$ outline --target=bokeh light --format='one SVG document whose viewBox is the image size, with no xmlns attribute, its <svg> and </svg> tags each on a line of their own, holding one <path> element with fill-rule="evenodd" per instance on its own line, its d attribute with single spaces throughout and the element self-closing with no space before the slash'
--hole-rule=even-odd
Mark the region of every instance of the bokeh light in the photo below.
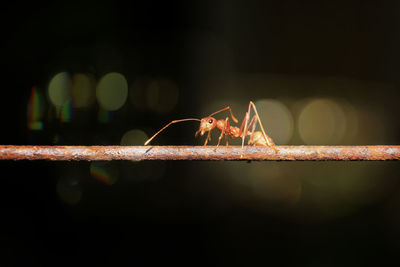
<svg viewBox="0 0 400 267">
<path fill-rule="evenodd" d="M 356 108 L 350 103 L 348 101 L 342 100 L 340 103 L 341 107 L 342 107 L 346 117 L 346 129 L 342 143 L 345 144 L 353 144 L 358 140 L 359 128 L 360 124 L 359 117 L 360 117 L 358 112 Z"/>
<path fill-rule="evenodd" d="M 264 162 L 252 162 L 251 164 L 234 162 L 223 162 L 221 168 L 224 176 L 228 177 L 228 183 L 229 183 L 240 188 L 246 188 L 246 191 L 240 191 L 240 195 L 235 196 L 236 198 L 251 197 L 255 197 L 264 204 L 272 203 L 277 204 L 281 204 L 285 206 L 292 206 L 299 202 L 303 194 L 303 189 L 301 176 L 298 172 L 281 165 L 288 163 Z M 271 211 L 263 207 L 263 212 L 267 212 Z M 217 170 L 216 176 L 220 170 Z"/>
<path fill-rule="evenodd" d="M 27 110 L 27 126 L 29 130 L 42 130 L 43 128 L 43 124 L 42 119 L 44 112 L 45 107 L 44 102 L 44 98 L 43 96 L 36 87 L 32 87 L 29 99 Z"/>
<path fill-rule="evenodd" d="M 162 80 L 152 81 L 149 85 L 147 89 L 146 96 L 147 104 L 149 108 L 160 113 L 164 113 L 168 112 L 173 109 L 176 105 L 178 101 L 179 93 L 178 87 L 174 83 L 169 80 L 164 79 Z"/>
<path fill-rule="evenodd" d="M 177 85 L 172 81 L 168 79 L 159 79 L 137 78 L 131 86 L 131 101 L 135 108 L 140 109 L 148 109 L 160 113 L 166 113 L 170 111 L 175 107 L 178 102 L 179 96 L 179 89 Z"/>
<path fill-rule="evenodd" d="M 112 121 L 113 117 L 113 112 L 108 110 L 105 110 L 101 108 L 98 110 L 97 119 L 100 123 L 110 123 Z"/>
<path fill-rule="evenodd" d="M 357 137 L 358 142 L 362 144 L 385 144 L 385 141 L 390 134 L 394 134 L 389 130 L 393 124 L 389 124 L 385 123 L 385 115 L 383 111 L 376 110 L 369 108 L 360 108 L 358 112 L 359 122 L 359 134 Z"/>
<path fill-rule="evenodd" d="M 115 184 L 118 179 L 119 175 L 119 171 L 118 167 L 115 162 L 92 162 L 90 165 L 90 173 L 92 177 L 107 185 L 111 185 Z"/>
<path fill-rule="evenodd" d="M 384 167 L 377 163 L 367 162 L 361 164 L 357 163 L 319 162 L 306 162 L 294 165 L 289 162 L 254 162 L 250 164 L 234 162 L 219 163 L 219 168 L 208 168 L 213 170 L 213 175 L 220 177 L 226 177 L 226 182 L 237 188 L 232 191 L 237 199 L 257 198 L 262 213 L 276 212 L 282 215 L 288 212 L 291 219 L 309 223 L 333 219 L 345 216 L 364 205 L 372 203 L 381 197 L 395 181 L 382 179 L 378 176 L 383 172 Z M 279 211 L 274 207 L 279 204 Z M 204 175 L 200 169 L 200 175 Z M 304 216 L 305 212 L 309 216 Z"/>
<path fill-rule="evenodd" d="M 50 100 L 53 105 L 58 107 L 61 106 L 67 101 L 71 98 L 71 94 L 72 82 L 69 73 L 65 72 L 61 72 L 57 74 L 50 80 L 50 82 L 48 88 L 48 95 Z"/>
<path fill-rule="evenodd" d="M 59 117 L 60 122 L 65 122 L 63 123 L 71 122 L 73 114 L 72 102 L 71 100 L 67 100 L 62 106 L 56 108 L 57 112 L 57 116 Z"/>
<path fill-rule="evenodd" d="M 341 106 L 334 101 L 329 99 L 324 99 L 312 99 L 302 108 L 298 120 L 298 128 L 300 136 L 305 143 L 314 145 L 333 144 L 339 144 L 343 139 L 346 129 L 347 122 L 345 114 Z"/>
<path fill-rule="evenodd" d="M 267 135 L 268 135 L 273 139 L 275 143 L 283 145 L 288 143 L 293 135 L 294 129 L 294 121 L 291 113 L 287 107 L 281 102 L 277 100 L 271 99 L 262 99 L 255 102 L 255 104 L 265 131 Z"/>
<path fill-rule="evenodd" d="M 81 73 L 77 73 L 72 76 L 72 90 L 71 88 L 72 101 L 73 107 L 80 108 L 87 107 L 94 103 L 95 101 L 95 80 L 93 76 Z"/>
<path fill-rule="evenodd" d="M 128 85 L 126 80 L 124 76 L 119 73 L 113 72 L 105 75 L 101 78 L 97 86 L 96 91 L 96 95 L 99 103 L 103 109 L 108 110 L 114 111 L 119 109 L 123 106 L 126 101 L 128 94 Z"/>
<path fill-rule="evenodd" d="M 127 146 L 130 145 L 143 145 L 144 143 L 148 138 L 147 134 L 143 131 L 138 129 L 133 129 L 128 131 L 122 136 L 120 144 L 123 145 Z"/>
<path fill-rule="evenodd" d="M 147 107 L 146 100 L 145 102 L 146 94 L 146 90 L 148 87 L 151 81 L 149 78 L 143 77 L 139 77 L 134 80 L 130 87 L 130 100 L 132 104 L 136 109 L 141 110 L 145 110 Z"/>
<path fill-rule="evenodd" d="M 308 210 L 314 213 L 317 220 L 325 220 L 340 217 L 350 213 L 361 206 L 374 201 L 383 195 L 381 194 L 386 191 L 390 185 L 385 179 L 381 179 L 379 175 L 382 171 L 381 167 L 375 163 L 369 162 L 364 162 L 363 164 L 326 162 L 322 164 L 308 162 L 303 164 L 303 168 L 299 168 L 298 172 L 303 178 L 307 193 L 304 196 L 304 203 Z"/>
<path fill-rule="evenodd" d="M 59 179 L 56 186 L 56 191 L 61 200 L 66 203 L 70 205 L 74 205 L 79 203 L 82 197 L 82 195 L 83 191 L 78 178 L 66 176 L 63 176 L 59 178 Z"/>
<path fill-rule="evenodd" d="M 249 172 L 249 176 L 252 179 L 249 182 L 256 196 L 269 201 L 282 203 L 283 204 L 295 204 L 300 199 L 302 190 L 302 185 L 300 179 L 295 175 L 290 176 L 285 173 L 285 169 L 276 164 L 256 164 L 251 165 Z"/>
</svg>

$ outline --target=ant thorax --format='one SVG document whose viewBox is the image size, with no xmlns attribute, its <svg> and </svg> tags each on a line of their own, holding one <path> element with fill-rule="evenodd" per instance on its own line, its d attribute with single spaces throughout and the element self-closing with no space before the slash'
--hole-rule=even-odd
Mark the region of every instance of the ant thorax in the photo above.
<svg viewBox="0 0 400 267">
<path fill-rule="evenodd" d="M 221 132 L 225 127 L 225 120 L 218 120 L 217 123 L 217 127 Z"/>
<path fill-rule="evenodd" d="M 240 132 L 239 128 L 232 126 L 229 125 L 225 126 L 226 124 L 226 120 L 218 120 L 217 123 L 217 128 L 222 132 L 225 128 L 225 134 L 226 134 L 232 137 L 232 138 L 236 138 L 240 136 L 239 132 Z"/>
</svg>

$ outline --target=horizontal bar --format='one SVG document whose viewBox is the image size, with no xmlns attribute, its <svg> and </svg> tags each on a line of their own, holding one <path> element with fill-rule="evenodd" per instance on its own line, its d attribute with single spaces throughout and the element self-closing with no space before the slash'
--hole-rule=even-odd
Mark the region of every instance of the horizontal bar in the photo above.
<svg viewBox="0 0 400 267">
<path fill-rule="evenodd" d="M 400 160 L 400 146 L 384 146 L 380 145 L 374 146 L 276 146 L 277 152 L 269 147 L 257 146 L 245 146 L 242 150 L 241 146 L 221 146 L 215 152 L 215 146 L 26 146 L 0 145 L 0 160 L 40 160 L 63 161 L 100 161 L 123 160 L 139 161 L 148 160 L 206 160 L 210 161 L 233 160 L 260 161 L 369 161 Z"/>
</svg>

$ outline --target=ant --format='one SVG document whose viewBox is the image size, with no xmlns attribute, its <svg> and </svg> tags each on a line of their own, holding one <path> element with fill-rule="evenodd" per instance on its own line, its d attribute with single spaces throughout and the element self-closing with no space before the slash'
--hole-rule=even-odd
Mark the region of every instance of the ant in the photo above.
<svg viewBox="0 0 400 267">
<path fill-rule="evenodd" d="M 260 119 L 256 108 L 253 102 L 250 101 L 248 109 L 242 122 L 240 128 L 230 125 L 229 116 L 224 120 L 217 120 L 212 116 L 224 111 L 229 110 L 232 119 L 236 124 L 238 121 L 234 116 L 230 107 L 228 106 L 220 110 L 215 112 L 204 118 L 200 119 L 194 118 L 190 118 L 172 121 L 165 126 L 150 138 L 146 141 L 144 145 L 148 145 L 157 135 L 172 124 L 173 124 L 185 121 L 200 121 L 200 128 L 196 131 L 195 136 L 199 134 L 202 136 L 207 132 L 208 132 L 204 145 L 205 147 L 211 138 L 210 133 L 216 126 L 221 133 L 219 137 L 217 145 L 214 151 L 216 151 L 220 144 L 222 137 L 225 136 L 226 146 L 228 146 L 228 136 L 233 139 L 236 138 L 242 138 L 242 149 L 243 149 L 246 136 L 250 136 L 248 143 L 248 145 L 256 145 L 272 147 L 271 148 L 278 152 L 273 141 L 265 132 Z M 251 108 L 253 108 L 255 114 L 249 123 Z M 259 124 L 262 131 L 255 131 L 257 121 Z M 249 132 L 250 126 L 252 128 Z"/>
</svg>

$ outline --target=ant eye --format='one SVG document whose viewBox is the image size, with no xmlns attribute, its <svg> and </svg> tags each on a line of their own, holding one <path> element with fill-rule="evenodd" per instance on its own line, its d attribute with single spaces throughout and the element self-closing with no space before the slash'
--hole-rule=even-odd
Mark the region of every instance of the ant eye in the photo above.
<svg viewBox="0 0 400 267">
<path fill-rule="evenodd" d="M 209 124 L 212 124 L 213 120 L 211 118 L 209 121 Z"/>
</svg>

